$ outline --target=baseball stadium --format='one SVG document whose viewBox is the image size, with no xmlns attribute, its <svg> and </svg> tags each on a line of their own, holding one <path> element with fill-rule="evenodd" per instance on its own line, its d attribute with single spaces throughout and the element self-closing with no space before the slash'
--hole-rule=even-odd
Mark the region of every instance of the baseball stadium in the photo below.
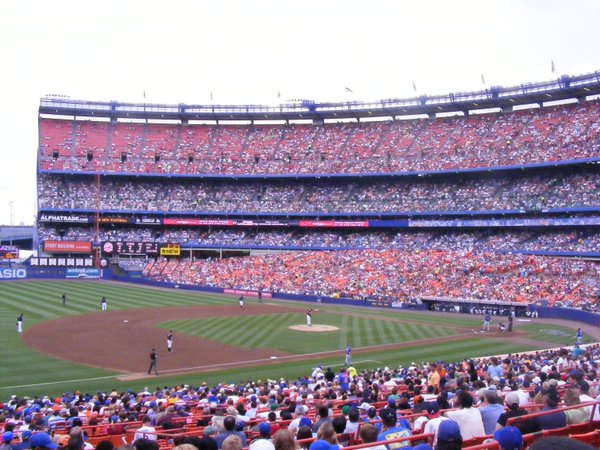
<svg viewBox="0 0 600 450">
<path fill-rule="evenodd" d="M 13 407 L 9 416 L 22 424 L 33 398 L 41 408 L 54 401 L 69 406 L 101 405 L 97 397 L 108 398 L 111 418 L 127 410 L 120 397 L 132 397 L 146 411 L 162 397 L 173 398 L 187 413 L 185 435 L 203 435 L 198 418 L 214 414 L 207 405 L 261 393 L 267 402 L 289 405 L 294 397 L 327 399 L 335 415 L 346 406 L 368 403 L 387 405 L 391 381 L 416 411 L 422 378 L 433 394 L 455 393 L 469 363 L 477 370 L 473 386 L 508 391 L 524 388 L 535 395 L 538 375 L 559 381 L 561 396 L 576 383 L 596 389 L 599 330 L 600 160 L 600 76 L 598 72 L 470 92 L 373 102 L 320 103 L 305 100 L 276 106 L 156 104 L 87 101 L 45 97 L 40 100 L 38 114 L 37 195 L 38 213 L 28 258 L 17 258 L 28 234 L 2 236 L 0 397 Z M 594 412 L 577 428 L 560 427 L 562 436 L 585 434 L 589 442 L 598 442 Z M 352 389 L 339 378 L 320 385 L 319 370 L 327 368 L 343 376 L 352 368 Z M 487 433 L 464 439 L 463 448 L 500 448 L 498 442 L 482 444 Z M 445 385 L 433 386 L 431 376 L 443 368 Z M 503 361 L 501 376 L 490 376 L 497 360 Z M 163 448 L 172 447 L 157 430 Z M 346 445 L 363 444 L 355 435 Z M 411 419 L 413 435 L 422 433 Z M 595 397 L 585 397 L 596 411 Z M 528 443 L 547 433 L 541 429 Z"/>
<path fill-rule="evenodd" d="M 3 3 L 0 129 L 0 450 L 535 450 L 600 448 L 600 1 L 594 0 L 413 1 L 307 0 L 300 2 L 225 0 L 215 2 L 139 0 L 93 2 L 35 0 Z"/>
</svg>

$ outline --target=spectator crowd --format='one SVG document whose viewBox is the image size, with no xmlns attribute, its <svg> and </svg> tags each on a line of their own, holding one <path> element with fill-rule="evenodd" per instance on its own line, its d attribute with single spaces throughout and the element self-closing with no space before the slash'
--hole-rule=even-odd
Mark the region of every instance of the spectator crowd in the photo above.
<svg viewBox="0 0 600 450">
<path fill-rule="evenodd" d="M 252 125 L 248 126 L 117 123 L 40 119 L 40 170 L 54 170 L 180 174 L 282 174 L 367 173 L 440 170 L 539 163 L 597 157 L 600 144 L 600 126 L 597 120 L 600 109 L 598 100 L 581 103 L 519 111 L 503 114 L 486 114 L 463 117 L 314 125 Z"/>
<path fill-rule="evenodd" d="M 359 299 L 377 299 L 387 301 L 406 301 L 413 298 L 434 297 L 474 300 L 531 303 L 546 302 L 550 305 L 596 309 L 600 296 L 598 281 L 600 267 L 594 261 L 518 254 L 481 253 L 465 251 L 348 250 L 350 251 L 288 252 L 258 256 L 203 260 L 176 259 L 168 260 L 161 257 L 147 269 L 146 275 L 157 281 L 234 289 L 329 297 L 339 297 Z"/>
<path fill-rule="evenodd" d="M 243 448 L 279 450 L 330 450 L 361 443 L 373 443 L 373 448 L 413 448 L 447 450 L 497 440 L 502 450 L 520 449 L 526 440 L 533 448 L 544 449 L 545 435 L 550 431 L 583 439 L 585 431 L 593 431 L 600 417 L 598 389 L 600 348 L 596 345 L 574 347 L 489 357 L 473 357 L 458 361 L 413 362 L 406 366 L 358 370 L 351 365 L 334 370 L 320 366 L 295 378 L 224 382 L 211 386 L 185 384 L 119 392 L 66 392 L 59 396 L 10 397 L 0 404 L 0 425 L 5 448 L 90 449 L 113 450 L 116 437 L 123 449 L 150 450 L 239 450 Z M 559 447 L 585 449 L 594 447 Z"/>
<path fill-rule="evenodd" d="M 38 203 L 40 209 L 69 209 L 132 212 L 153 211 L 213 213 L 309 213 L 411 213 L 461 211 L 539 211 L 547 209 L 599 207 L 600 203 L 600 172 L 588 169 L 580 173 L 563 172 L 540 175 L 528 174 L 517 176 L 434 178 L 378 178 L 322 180 L 317 179 L 288 181 L 272 179 L 257 180 L 165 179 L 134 179 L 130 177 L 104 177 L 99 184 L 89 177 L 40 174 L 38 181 Z"/>
</svg>

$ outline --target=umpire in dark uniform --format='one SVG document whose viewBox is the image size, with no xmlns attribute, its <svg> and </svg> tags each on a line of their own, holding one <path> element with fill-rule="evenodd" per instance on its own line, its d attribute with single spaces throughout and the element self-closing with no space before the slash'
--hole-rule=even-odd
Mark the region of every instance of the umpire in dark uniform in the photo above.
<svg viewBox="0 0 600 450">
<path fill-rule="evenodd" d="M 155 375 L 158 375 L 157 368 L 157 354 L 155 349 L 153 348 L 150 354 L 150 365 L 148 371 L 149 375 L 154 368 Z"/>
</svg>

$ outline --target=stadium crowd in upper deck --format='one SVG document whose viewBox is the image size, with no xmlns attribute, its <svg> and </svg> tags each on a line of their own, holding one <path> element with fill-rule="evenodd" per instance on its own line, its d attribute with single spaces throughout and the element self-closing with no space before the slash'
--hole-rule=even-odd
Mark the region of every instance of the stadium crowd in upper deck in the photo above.
<svg viewBox="0 0 600 450">
<path fill-rule="evenodd" d="M 252 126 L 178 125 L 68 121 L 40 119 L 40 169 L 82 171 L 199 174 L 281 174 L 358 173 L 418 171 L 528 164 L 597 157 L 600 149 L 600 101 L 588 102 L 501 114 L 472 115 L 467 117 L 426 120 L 407 120 L 345 124 Z"/>
<path fill-rule="evenodd" d="M 550 304 L 577 307 L 585 306 L 595 309 L 600 297 L 597 281 L 600 274 L 600 267 L 591 261 L 516 254 L 478 253 L 463 251 L 350 250 L 326 252 L 290 252 L 258 256 L 212 260 L 159 260 L 149 268 L 147 275 L 158 281 L 235 289 L 254 290 L 262 289 L 273 292 L 331 297 L 335 296 L 392 300 L 425 297 L 443 297 L 480 300 L 535 303 L 546 301 Z"/>
<path fill-rule="evenodd" d="M 600 232 L 593 229 L 548 231 L 539 229 L 524 231 L 490 230 L 455 231 L 451 230 L 421 231 L 381 231 L 365 230 L 357 231 L 289 229 L 281 230 L 269 230 L 252 228 L 246 229 L 193 228 L 103 227 L 98 230 L 98 241 L 120 241 L 174 243 L 197 246 L 246 248 L 251 247 L 320 249 L 318 248 L 353 249 L 449 250 L 486 251 L 552 251 L 584 253 L 589 252 L 597 252 L 600 247 Z M 53 226 L 49 224 L 40 224 L 37 229 L 40 240 L 67 240 L 96 241 L 96 227 L 71 226 L 66 228 Z"/>
<path fill-rule="evenodd" d="M 211 180 L 201 179 L 179 180 L 135 180 L 123 177 L 103 178 L 99 184 L 87 177 L 41 174 L 38 181 L 39 208 L 102 210 L 192 212 L 303 213 L 363 213 L 453 211 L 534 210 L 554 208 L 600 207 L 600 171 L 583 168 L 581 173 L 560 173 L 489 178 L 433 179 L 407 178 L 347 180 Z"/>
</svg>

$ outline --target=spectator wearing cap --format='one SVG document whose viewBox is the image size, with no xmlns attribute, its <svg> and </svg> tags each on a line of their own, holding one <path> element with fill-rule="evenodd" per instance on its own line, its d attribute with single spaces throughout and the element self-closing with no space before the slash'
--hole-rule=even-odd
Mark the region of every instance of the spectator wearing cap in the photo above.
<svg viewBox="0 0 600 450">
<path fill-rule="evenodd" d="M 12 431 L 5 431 L 2 435 L 2 442 L 0 445 L 0 450 L 13 450 L 12 441 L 14 439 L 14 435 Z"/>
<path fill-rule="evenodd" d="M 247 443 L 246 436 L 244 432 L 235 430 L 236 426 L 236 418 L 233 416 L 226 416 L 223 421 L 224 431 L 220 433 L 215 436 L 215 440 L 217 443 L 219 449 L 223 449 L 223 444 L 226 438 L 230 436 L 238 436 L 242 443 L 242 447 L 246 447 Z"/>
<path fill-rule="evenodd" d="M 565 427 L 567 424 L 566 414 L 562 411 L 558 411 L 554 414 L 550 414 L 538 417 L 543 430 L 555 429 Z M 544 406 L 541 411 L 547 411 L 556 410 L 560 401 L 560 396 L 555 387 L 550 387 L 544 394 Z"/>
<path fill-rule="evenodd" d="M 519 395 L 515 392 L 511 392 L 506 395 L 504 400 L 508 410 L 499 416 L 496 427 L 496 431 L 506 427 L 509 418 L 523 416 L 528 414 L 528 411 L 519 407 Z M 521 431 L 521 434 L 527 434 L 539 431 L 541 430 L 541 426 L 537 417 L 534 418 L 517 421 L 513 424 Z"/>
<path fill-rule="evenodd" d="M 31 449 L 47 449 L 54 450 L 58 448 L 58 444 L 55 443 L 50 437 L 48 433 L 44 432 L 37 432 L 32 435 L 30 439 Z"/>
<path fill-rule="evenodd" d="M 481 413 L 477 408 L 473 408 L 473 398 L 470 392 L 462 390 L 457 396 L 457 401 L 460 408 L 459 410 L 449 411 L 445 413 L 448 418 L 455 421 L 460 426 L 461 435 L 463 440 L 468 440 L 474 437 L 486 435 L 485 434 Z"/>
<path fill-rule="evenodd" d="M 16 444 L 12 444 L 12 446 L 13 450 L 26 450 L 30 448 L 31 447 L 30 438 L 32 434 L 32 431 L 28 430 L 26 430 L 22 432 L 21 437 L 21 442 Z"/>
<path fill-rule="evenodd" d="M 381 431 L 377 438 L 377 441 L 384 441 L 397 439 L 412 436 L 411 430 L 403 426 L 397 426 L 396 410 L 387 407 L 381 409 L 379 414 L 382 421 L 382 426 Z M 410 441 L 402 441 L 386 445 L 389 450 L 404 448 L 410 445 Z"/>
<path fill-rule="evenodd" d="M 371 405 L 367 402 L 362 402 L 358 407 L 359 412 L 361 415 L 362 416 L 366 416 L 368 412 L 368 411 L 371 407 Z"/>
<path fill-rule="evenodd" d="M 501 450 L 521 450 L 523 443 L 522 435 L 519 429 L 515 427 L 509 426 L 496 431 L 493 435 L 494 439 L 498 442 Z"/>
<path fill-rule="evenodd" d="M 458 423 L 452 420 L 446 420 L 439 424 L 437 437 L 437 441 L 435 445 L 435 450 L 461 450 L 463 440 L 460 427 Z"/>
<path fill-rule="evenodd" d="M 381 430 L 381 425 L 380 418 L 377 413 L 377 411 L 375 407 L 369 407 L 367 411 L 367 415 L 364 421 L 373 423 L 374 421 L 379 433 Z"/>
<path fill-rule="evenodd" d="M 251 442 L 249 446 L 249 450 L 275 450 L 274 444 L 271 439 L 271 425 L 267 422 L 261 422 L 258 426 L 259 436 Z"/>
<path fill-rule="evenodd" d="M 495 430 L 498 419 L 503 412 L 504 414 L 504 408 L 501 404 L 496 390 L 489 389 L 484 392 L 484 404 L 478 407 L 482 419 L 485 435 L 491 435 Z"/>
</svg>

